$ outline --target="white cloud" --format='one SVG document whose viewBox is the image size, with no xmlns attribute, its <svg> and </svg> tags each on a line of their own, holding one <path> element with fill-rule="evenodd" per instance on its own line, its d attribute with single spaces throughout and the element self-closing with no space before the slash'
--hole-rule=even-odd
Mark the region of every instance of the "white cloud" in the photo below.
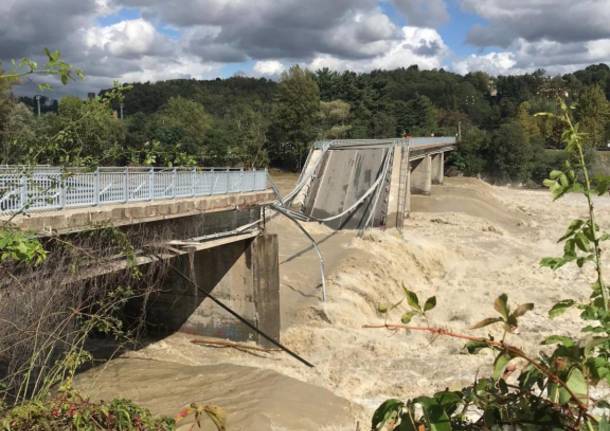
<svg viewBox="0 0 610 431">
<path fill-rule="evenodd" d="M 253 67 L 253 70 L 256 74 L 264 76 L 277 76 L 281 74 L 286 68 L 282 63 L 276 60 L 266 60 L 264 61 L 257 61 Z"/>
<path fill-rule="evenodd" d="M 98 48 L 108 52 L 110 55 L 121 57 L 138 56 L 152 53 L 157 49 L 162 42 L 163 38 L 157 31 L 153 25 L 146 20 L 140 19 L 127 20 L 119 22 L 113 25 L 104 27 L 92 27 L 86 30 L 84 37 L 85 45 L 89 48 Z"/>
<path fill-rule="evenodd" d="M 218 77 L 222 68 L 222 64 L 204 63 L 194 56 L 181 55 L 169 61 L 160 61 L 155 57 L 144 57 L 140 60 L 141 64 L 141 70 L 136 70 L 127 72 L 121 75 L 120 80 L 128 82 L 138 82 L 153 81 L 172 79 L 212 79 Z"/>
<path fill-rule="evenodd" d="M 492 75 L 528 73 L 541 68 L 550 74 L 562 74 L 572 72 L 592 64 L 610 62 L 610 38 L 583 42 L 562 43 L 545 39 L 532 42 L 519 38 L 512 43 L 506 51 L 493 52 L 482 55 L 474 54 L 453 63 L 452 68 L 458 73 L 466 73 L 478 70 L 484 71 Z"/>
<path fill-rule="evenodd" d="M 442 38 L 436 30 L 426 28 L 408 27 L 401 28 L 402 38 L 393 42 L 385 52 L 370 59 L 348 60 L 326 54 L 317 55 L 307 66 L 313 70 L 325 67 L 336 70 L 350 70 L 362 72 L 378 69 L 383 69 L 387 70 L 414 65 L 424 69 L 440 68 L 449 51 Z"/>
<path fill-rule="evenodd" d="M 469 32 L 468 41 L 480 46 L 500 46 L 507 47 L 516 40 L 520 38 L 532 42 L 546 39 L 563 43 L 588 41 L 610 37 L 610 2 L 606 0 L 485 0 L 462 0 L 462 7 L 479 15 L 489 22 L 486 26 L 476 26 Z"/>
<path fill-rule="evenodd" d="M 498 75 L 510 73 L 511 69 L 516 65 L 515 55 L 511 52 L 494 52 L 483 55 L 477 55 L 473 54 L 461 60 L 454 62 L 453 66 L 453 70 L 460 74 L 464 74 L 475 71 L 482 71 L 492 75 Z"/>
</svg>

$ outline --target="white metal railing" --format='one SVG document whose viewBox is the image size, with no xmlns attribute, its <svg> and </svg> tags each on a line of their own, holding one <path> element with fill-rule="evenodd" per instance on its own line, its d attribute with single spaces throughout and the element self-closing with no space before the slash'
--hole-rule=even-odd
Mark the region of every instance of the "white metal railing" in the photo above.
<svg viewBox="0 0 610 431">
<path fill-rule="evenodd" d="M 363 147 L 393 146 L 398 144 L 407 145 L 410 147 L 423 147 L 432 146 L 455 145 L 459 142 L 456 136 L 441 136 L 439 137 L 413 137 L 397 138 L 375 139 L 343 139 L 319 141 L 314 143 L 314 148 L 321 149 L 325 147 L 329 149 L 339 149 Z"/>
<path fill-rule="evenodd" d="M 55 210 L 65 208 L 182 198 L 259 191 L 267 189 L 267 170 L 249 170 L 230 168 L 175 168 L 171 169 L 157 168 L 99 168 L 91 172 L 81 168 L 59 168 L 47 166 L 28 167 L 18 166 L 0 166 L 0 214 L 39 210 Z"/>
</svg>

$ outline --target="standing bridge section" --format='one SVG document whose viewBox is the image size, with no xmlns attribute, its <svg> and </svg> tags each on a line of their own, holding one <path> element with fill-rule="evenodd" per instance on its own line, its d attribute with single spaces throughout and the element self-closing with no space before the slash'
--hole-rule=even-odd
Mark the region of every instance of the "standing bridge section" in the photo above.
<svg viewBox="0 0 610 431">
<path fill-rule="evenodd" d="M 357 228 L 362 229 L 373 226 L 401 226 L 410 212 L 410 197 L 412 193 L 431 194 L 432 183 L 443 184 L 445 153 L 456 149 L 457 137 L 423 137 L 421 138 L 337 140 L 317 142 L 311 151 L 299 182 L 293 203 L 300 206 L 300 211 L 305 217 L 323 222 L 333 228 Z"/>
<path fill-rule="evenodd" d="M 162 336 L 176 331 L 239 340 L 251 339 L 266 342 L 252 327 L 256 327 L 277 341 L 280 330 L 278 242 L 276 235 L 266 234 L 264 222 L 264 207 L 275 201 L 275 195 L 269 186 L 266 170 L 182 168 L 168 169 L 131 168 L 65 169 L 45 166 L 30 168 L 16 166 L 0 168 L 0 227 L 8 224 L 37 234 L 45 244 L 49 254 L 53 254 L 59 237 L 61 243 L 86 244 L 90 232 L 110 227 L 122 231 L 133 249 L 133 255 L 127 256 L 120 252 L 100 260 L 82 259 L 88 263 L 73 262 L 80 270 L 71 275 L 69 262 L 56 270 L 68 273 L 63 283 L 85 285 L 129 271 L 135 263 L 144 273 L 154 266 L 166 268 L 159 283 L 164 287 L 150 296 L 146 306 L 146 318 L 149 328 Z M 212 292 L 214 298 L 233 310 L 234 315 L 220 308 L 210 299 Z M 250 323 L 249 328 L 236 315 Z"/>
</svg>

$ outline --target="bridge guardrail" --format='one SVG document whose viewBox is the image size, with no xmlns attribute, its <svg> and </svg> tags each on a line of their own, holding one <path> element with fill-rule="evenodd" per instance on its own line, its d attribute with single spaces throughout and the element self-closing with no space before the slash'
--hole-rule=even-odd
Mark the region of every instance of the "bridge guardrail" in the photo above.
<svg viewBox="0 0 610 431">
<path fill-rule="evenodd" d="M 182 198 L 260 191 L 267 189 L 267 170 L 249 170 L 230 168 L 176 168 L 172 169 L 154 168 L 99 168 L 94 171 L 88 171 L 78 168 L 66 169 L 44 166 L 31 168 L 23 167 L 0 166 L 0 215 L 32 210 L 41 211 L 67 208 Z"/>
</svg>

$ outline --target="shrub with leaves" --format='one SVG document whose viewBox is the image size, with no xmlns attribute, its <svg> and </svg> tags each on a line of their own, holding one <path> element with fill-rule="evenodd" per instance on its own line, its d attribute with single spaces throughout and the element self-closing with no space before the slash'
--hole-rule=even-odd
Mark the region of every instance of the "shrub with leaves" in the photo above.
<svg viewBox="0 0 610 431">
<path fill-rule="evenodd" d="M 175 418 L 153 416 L 149 410 L 141 407 L 129 400 L 123 399 L 115 399 L 108 403 L 103 401 L 93 402 L 71 389 L 65 387 L 56 396 L 43 401 L 30 401 L 0 412 L 0 431 L 45 431 L 50 430 L 87 431 L 173 431 L 180 422 L 191 418 L 198 428 L 191 429 L 201 429 L 205 417 L 220 431 L 225 430 L 225 416 L 223 411 L 217 407 L 193 404 L 181 410 Z"/>
<path fill-rule="evenodd" d="M 36 265 L 42 263 L 46 257 L 46 252 L 38 239 L 32 234 L 16 229 L 9 227 L 0 228 L 0 263 L 9 261 L 18 262 L 24 262 Z"/>
<path fill-rule="evenodd" d="M 474 325 L 472 329 L 495 325 L 501 326 L 503 335 L 499 340 L 492 336 L 478 337 L 428 325 L 422 326 L 409 326 L 412 316 L 423 315 L 433 307 L 421 307 L 415 293 L 405 289 L 406 298 L 411 310 L 404 315 L 401 324 L 368 325 L 364 327 L 415 330 L 465 340 L 467 353 L 476 354 L 484 349 L 495 352 L 491 376 L 478 379 L 471 385 L 457 391 L 445 391 L 404 401 L 395 399 L 384 402 L 376 411 L 372 420 L 372 429 L 376 431 L 430 431 L 511 429 L 518 430 L 610 430 L 610 402 L 592 396 L 592 390 L 602 382 L 610 383 L 610 321 L 608 289 L 603 277 L 602 252 L 601 244 L 610 238 L 596 223 L 594 197 L 607 194 L 610 178 L 604 176 L 591 180 L 583 149 L 584 135 L 571 120 L 571 108 L 561 101 L 561 114 L 554 117 L 565 125 L 563 140 L 571 157 L 562 170 L 552 171 L 545 183 L 556 200 L 568 193 L 581 193 L 587 202 L 587 218 L 572 220 L 565 234 L 557 241 L 564 244 L 563 256 L 543 258 L 539 264 L 554 270 L 573 262 L 580 268 L 590 263 L 595 268 L 595 280 L 592 284 L 590 299 L 582 302 L 569 298 L 560 301 L 549 310 L 549 318 L 554 318 L 572 307 L 578 307 L 583 322 L 582 333 L 578 338 L 557 333 L 540 341 L 546 348 L 534 353 L 528 353 L 510 343 L 510 338 L 514 337 L 520 318 L 535 307 L 531 302 L 511 308 L 507 294 L 499 295 L 494 304 L 497 315 L 486 318 Z M 548 346 L 555 346 L 549 352 Z"/>
</svg>

